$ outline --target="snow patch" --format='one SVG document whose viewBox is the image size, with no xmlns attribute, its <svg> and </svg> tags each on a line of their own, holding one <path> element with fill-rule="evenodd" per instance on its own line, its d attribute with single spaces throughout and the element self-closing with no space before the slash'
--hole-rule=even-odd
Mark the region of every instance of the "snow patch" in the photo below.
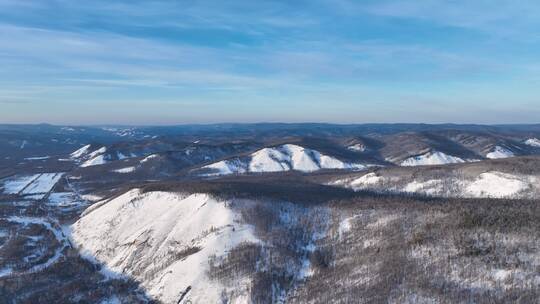
<svg viewBox="0 0 540 304">
<path fill-rule="evenodd" d="M 503 281 L 507 279 L 512 273 L 512 271 L 510 270 L 499 269 L 495 271 L 494 270 L 493 276 L 496 280 L 501 281 Z"/>
<path fill-rule="evenodd" d="M 141 160 L 140 163 L 144 163 L 149 161 L 158 157 L 159 156 L 155 154 L 151 154 L 153 155 L 150 155 Z"/>
<path fill-rule="evenodd" d="M 50 156 L 42 156 L 40 157 L 32 157 L 24 158 L 24 160 L 45 160 L 50 158 Z"/>
<path fill-rule="evenodd" d="M 113 172 L 120 173 L 131 173 L 135 171 L 136 169 L 136 167 L 132 166 L 131 167 L 127 167 L 119 169 L 113 170 Z"/>
</svg>

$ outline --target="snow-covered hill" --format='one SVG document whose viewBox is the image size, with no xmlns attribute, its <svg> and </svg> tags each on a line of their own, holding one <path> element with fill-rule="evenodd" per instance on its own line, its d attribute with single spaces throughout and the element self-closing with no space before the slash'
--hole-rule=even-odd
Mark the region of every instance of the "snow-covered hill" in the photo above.
<svg viewBox="0 0 540 304">
<path fill-rule="evenodd" d="M 490 159 L 495 159 L 506 158 L 515 156 L 515 154 L 510 150 L 506 148 L 499 146 L 495 146 L 490 152 L 486 154 L 486 157 Z"/>
<path fill-rule="evenodd" d="M 208 277 L 209 260 L 211 256 L 222 256 L 228 251 L 242 243 L 258 243 L 257 238 L 253 234 L 251 226 L 241 223 L 238 217 L 227 205 L 226 201 L 218 201 L 205 194 L 183 195 L 165 192 L 140 193 L 136 188 L 106 203 L 99 203 L 85 212 L 84 216 L 72 226 L 72 240 L 88 258 L 95 259 L 107 267 L 102 272 L 110 274 L 122 274 L 130 276 L 141 282 L 150 295 L 166 303 L 177 303 L 183 294 L 194 303 L 218 303 L 222 292 L 233 288 L 235 303 L 241 303 L 247 292 L 243 289 L 249 284 L 241 284 L 233 286 L 224 286 Z"/>
<path fill-rule="evenodd" d="M 105 153 L 107 152 L 107 148 L 103 146 L 94 150 L 90 152 L 92 149 L 92 145 L 86 145 L 70 154 L 70 158 L 78 162 L 82 162 L 81 167 L 86 167 L 100 165 L 105 164 L 107 160 L 107 156 Z"/>
<path fill-rule="evenodd" d="M 437 151 L 431 151 L 426 153 L 416 156 L 408 158 L 401 162 L 400 166 L 408 166 L 431 165 L 439 165 L 457 163 L 462 163 L 466 161 L 461 158 L 453 156 Z"/>
<path fill-rule="evenodd" d="M 463 176 L 457 176 L 450 174 L 436 178 L 423 178 L 421 175 L 417 178 L 412 180 L 405 176 L 383 176 L 373 172 L 356 178 L 344 179 L 338 180 L 331 183 L 333 185 L 343 186 L 356 190 L 370 190 L 388 192 L 393 192 L 418 193 L 432 196 L 453 197 L 486 198 L 532 198 L 540 196 L 540 179 L 538 176 L 510 174 L 496 171 L 489 171 L 478 174 L 472 178 L 467 178 Z"/>
<path fill-rule="evenodd" d="M 287 144 L 269 148 L 264 148 L 255 152 L 245 159 L 239 158 L 238 157 L 218 162 L 202 167 L 210 172 L 205 175 L 220 175 L 265 172 L 278 172 L 294 170 L 304 172 L 311 172 L 323 169 L 347 169 L 356 170 L 365 169 L 366 165 L 355 163 L 350 163 L 342 161 L 330 156 L 325 155 L 315 150 L 309 149 L 293 144 Z"/>
<path fill-rule="evenodd" d="M 540 140 L 536 138 L 529 138 L 531 139 L 527 139 L 524 143 L 527 145 L 534 147 L 540 148 Z"/>
</svg>

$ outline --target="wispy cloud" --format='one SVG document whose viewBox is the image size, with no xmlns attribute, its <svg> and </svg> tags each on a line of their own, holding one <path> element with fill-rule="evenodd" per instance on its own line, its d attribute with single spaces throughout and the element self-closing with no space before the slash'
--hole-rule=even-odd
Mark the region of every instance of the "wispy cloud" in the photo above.
<svg viewBox="0 0 540 304">
<path fill-rule="evenodd" d="M 540 3 L 535 1 L 486 0 L 468 1 L 429 0 L 417 1 L 382 0 L 363 8 L 368 12 L 377 15 L 420 19 L 443 25 L 466 28 L 476 30 L 485 34 L 512 40 L 517 39 L 534 40 L 538 41 L 540 35 L 531 29 L 540 26 L 540 20 L 537 16 L 540 12 Z"/>
<path fill-rule="evenodd" d="M 487 108 L 486 100 L 501 99 L 501 90 L 506 90 L 506 96 L 517 96 L 515 102 L 527 107 L 538 89 L 533 89 L 540 79 L 538 35 L 540 4 L 530 1 L 512 2 L 504 0 L 486 1 L 430 1 L 379 0 L 252 1 L 244 0 L 209 2 L 191 1 L 82 1 L 56 0 L 26 1 L 0 0 L 0 98 L 13 112 L 17 103 L 27 101 L 84 105 L 116 100 L 153 101 L 156 108 L 164 109 L 166 101 L 190 101 L 184 110 L 198 115 L 210 104 L 220 103 L 220 113 L 227 116 L 236 111 L 256 116 L 259 108 L 275 105 L 268 113 L 283 113 L 286 107 L 304 108 L 306 117 L 323 117 L 329 112 L 355 113 L 373 106 L 369 117 L 380 117 L 376 113 L 413 104 L 416 97 L 419 101 L 440 100 L 447 106 L 458 90 L 473 90 L 472 96 L 459 95 L 460 102 L 477 101 Z"/>
</svg>

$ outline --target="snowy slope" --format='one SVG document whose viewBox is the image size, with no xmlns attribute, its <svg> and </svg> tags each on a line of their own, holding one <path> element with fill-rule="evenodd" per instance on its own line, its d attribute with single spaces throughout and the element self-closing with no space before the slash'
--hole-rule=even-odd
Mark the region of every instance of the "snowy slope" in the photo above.
<svg viewBox="0 0 540 304">
<path fill-rule="evenodd" d="M 129 167 L 122 168 L 114 170 L 113 171 L 113 172 L 120 173 L 131 173 L 135 171 L 136 169 L 136 167 L 135 166 L 131 166 Z"/>
<path fill-rule="evenodd" d="M 540 149 L 540 140 L 536 138 L 531 138 L 527 140 L 524 143 L 527 145 L 534 147 L 539 147 Z"/>
<path fill-rule="evenodd" d="M 97 156 L 106 152 L 107 150 L 107 148 L 106 147 L 102 147 L 94 151 L 88 155 L 88 158 L 93 158 Z"/>
<path fill-rule="evenodd" d="M 496 159 L 512 157 L 514 156 L 514 153 L 511 151 L 507 149 L 500 146 L 496 146 L 490 151 L 492 152 L 487 153 L 486 157 L 490 159 Z"/>
<path fill-rule="evenodd" d="M 105 155 L 98 155 L 92 158 L 91 158 L 79 166 L 82 167 L 87 167 L 105 164 L 106 162 L 106 160 Z"/>
<path fill-rule="evenodd" d="M 76 159 L 79 158 L 88 153 L 91 146 L 92 145 L 86 145 L 84 146 L 70 154 L 70 156 L 72 159 Z"/>
<path fill-rule="evenodd" d="M 325 155 L 315 150 L 309 149 L 297 145 L 287 144 L 278 147 L 264 148 L 255 152 L 248 157 L 248 160 L 243 160 L 236 158 L 222 161 L 205 166 L 204 169 L 211 169 L 212 173 L 207 175 L 217 175 L 238 174 L 250 172 L 278 172 L 294 170 L 305 172 L 310 172 L 323 169 L 363 169 L 367 167 L 361 164 L 347 163 L 330 156 Z"/>
<path fill-rule="evenodd" d="M 466 161 L 458 157 L 453 156 L 437 151 L 431 151 L 424 154 L 408 158 L 401 162 L 400 166 L 409 166 L 432 165 L 439 165 L 457 163 L 462 163 Z"/>
<path fill-rule="evenodd" d="M 479 173 L 476 177 L 467 179 L 460 177 L 450 176 L 446 178 L 421 180 L 422 179 L 414 180 L 392 176 L 383 177 L 373 173 L 369 173 L 357 178 L 338 180 L 330 184 L 332 185 L 342 186 L 356 190 L 366 190 L 416 193 L 434 196 L 453 197 L 486 198 L 525 198 L 536 197 L 540 192 L 540 178 L 535 176 L 523 175 L 515 175 L 494 171 Z"/>
<path fill-rule="evenodd" d="M 155 154 L 151 154 L 153 155 L 150 155 L 146 157 L 140 161 L 141 164 L 145 163 L 153 159 L 159 158 L 159 155 Z"/>
<path fill-rule="evenodd" d="M 140 282 L 149 294 L 166 303 L 177 303 L 182 292 L 189 291 L 184 301 L 189 300 L 193 303 L 218 303 L 222 292 L 227 288 L 208 278 L 207 273 L 209 265 L 208 260 L 211 255 L 222 256 L 229 250 L 244 242 L 259 242 L 254 236 L 251 226 L 240 223 L 238 216 L 226 206 L 227 202 L 219 202 L 205 194 L 194 194 L 187 196 L 164 192 L 153 192 L 142 194 L 137 190 L 132 190 L 84 214 L 82 218 L 72 226 L 72 240 L 87 257 L 106 264 L 108 273 L 115 272 L 131 276 Z M 247 291 L 242 289 L 248 283 L 235 286 L 235 295 L 245 296 Z"/>
</svg>

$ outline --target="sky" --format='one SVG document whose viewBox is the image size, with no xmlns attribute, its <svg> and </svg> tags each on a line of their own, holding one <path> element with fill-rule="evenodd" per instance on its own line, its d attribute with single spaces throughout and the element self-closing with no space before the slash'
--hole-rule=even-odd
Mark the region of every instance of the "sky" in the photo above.
<svg viewBox="0 0 540 304">
<path fill-rule="evenodd" d="M 188 0 L 182 1 L 42 0 L 0 0 L 0 123 L 111 124 L 154 125 L 231 122 L 300 122 L 367 123 L 419 122 L 428 123 L 540 123 L 540 1 L 512 0 L 318 0 L 272 1 L 256 0 L 202 1 Z"/>
</svg>

